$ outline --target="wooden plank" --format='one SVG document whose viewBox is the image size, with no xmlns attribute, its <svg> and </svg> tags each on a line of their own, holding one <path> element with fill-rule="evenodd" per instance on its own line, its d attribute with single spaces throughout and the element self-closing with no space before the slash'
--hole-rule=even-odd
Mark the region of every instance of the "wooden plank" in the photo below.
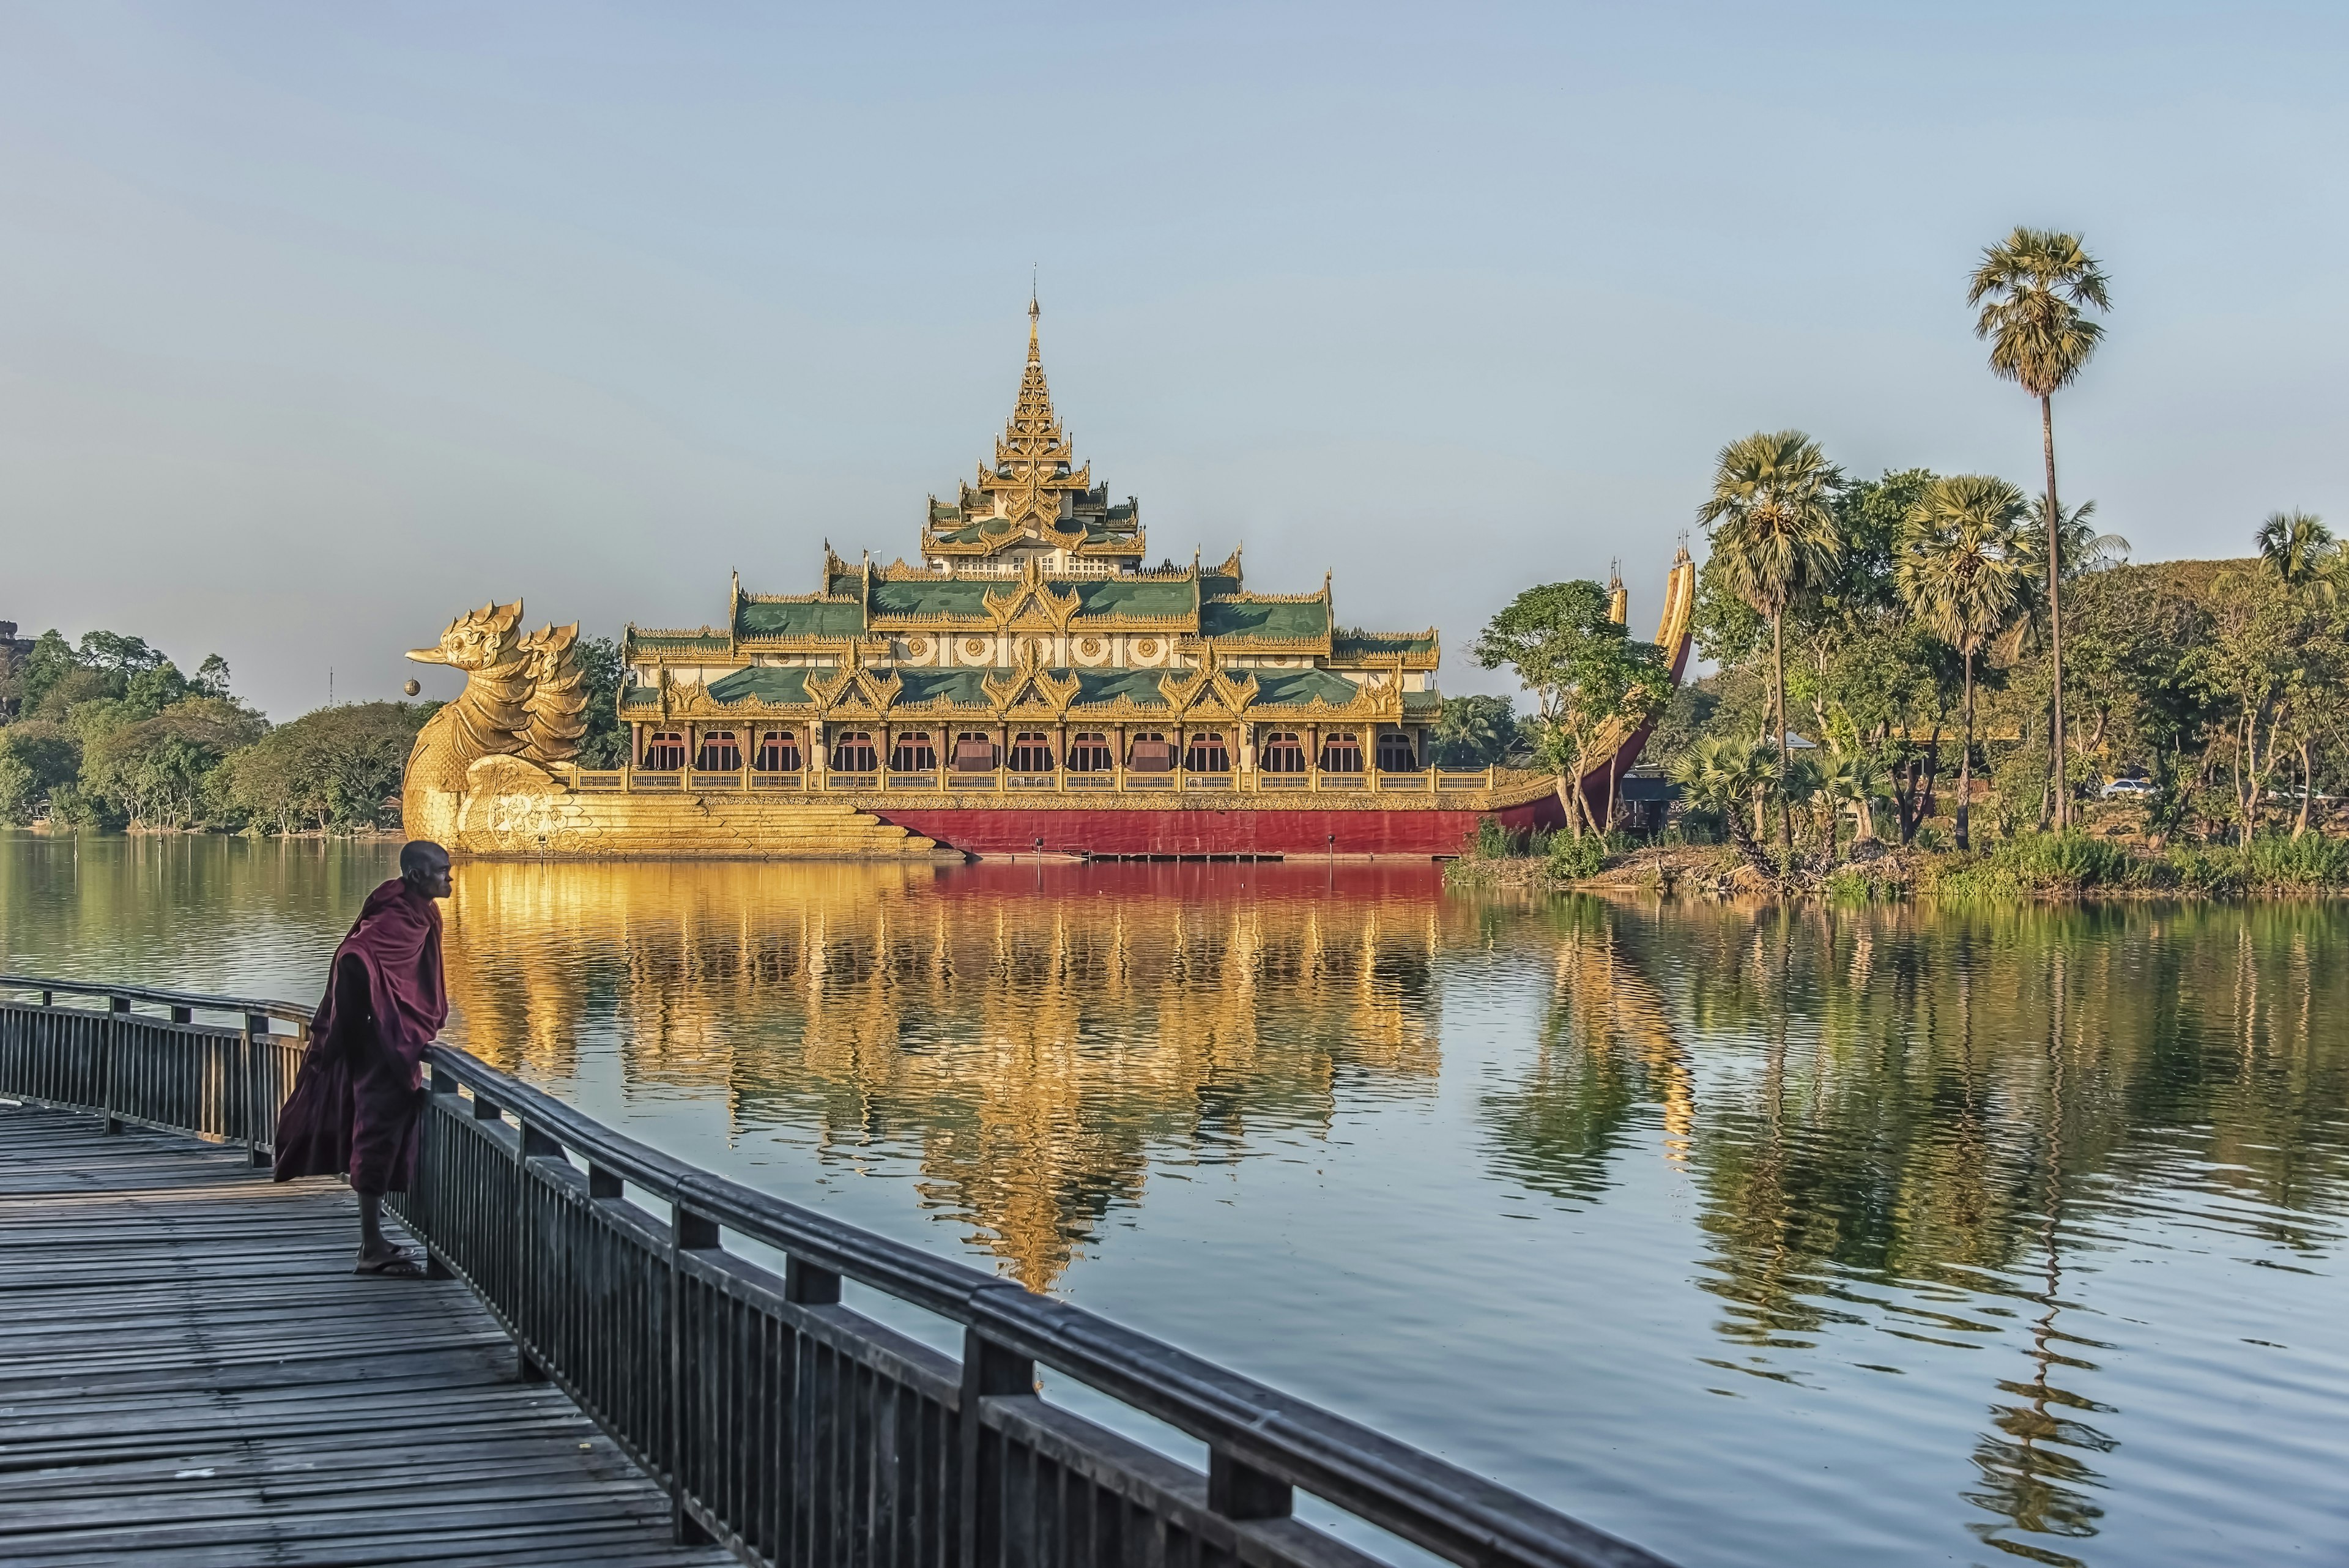
<svg viewBox="0 0 2349 1568">
<path fill-rule="evenodd" d="M 672 1543 L 669 1499 L 557 1389 L 518 1380 L 512 1344 L 460 1283 L 355 1276 L 356 1205 L 339 1183 L 273 1183 L 235 1148 L 135 1127 L 106 1137 L 94 1117 L 0 1104 L 0 1560 L 46 1568 L 169 1561 L 184 1568 L 243 1568 L 249 1563 L 580 1563 L 627 1568 L 732 1563 L 721 1550 Z"/>
</svg>

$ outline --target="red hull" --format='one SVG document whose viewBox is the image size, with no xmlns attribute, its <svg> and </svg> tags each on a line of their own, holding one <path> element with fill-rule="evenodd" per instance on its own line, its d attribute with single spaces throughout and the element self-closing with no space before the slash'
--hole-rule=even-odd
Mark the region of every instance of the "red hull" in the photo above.
<svg viewBox="0 0 2349 1568">
<path fill-rule="evenodd" d="M 1040 846 L 1045 854 L 1105 856 L 1261 856 L 1370 855 L 1426 857 L 1459 855 L 1484 813 L 1468 810 L 1288 810 L 1207 808 L 1033 810 L 973 807 L 875 811 L 876 815 L 951 848 L 977 855 L 1033 854 Z M 1512 832 L 1563 826 L 1563 813 L 1553 795 L 1493 813 Z"/>
</svg>

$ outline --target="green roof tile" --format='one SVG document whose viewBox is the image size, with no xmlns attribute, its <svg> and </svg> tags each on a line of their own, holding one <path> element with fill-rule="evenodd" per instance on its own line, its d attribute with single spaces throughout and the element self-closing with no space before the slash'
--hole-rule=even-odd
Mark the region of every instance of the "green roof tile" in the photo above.
<svg viewBox="0 0 2349 1568">
<path fill-rule="evenodd" d="M 1077 671 L 1080 691 L 1073 706 L 1080 707 L 1112 703 L 1123 699 L 1143 707 L 1161 707 L 1166 704 L 1159 685 L 1159 671 L 1138 670 L 1134 670 Z"/>
<path fill-rule="evenodd" d="M 874 584 L 873 612 L 879 617 L 900 618 L 944 614 L 982 618 L 988 615 L 985 600 L 988 592 L 1001 592 L 1017 582 L 999 578 L 956 578 L 888 581 L 878 579 Z"/>
<path fill-rule="evenodd" d="M 1270 602 L 1245 597 L 1205 604 L 1202 608 L 1201 634 L 1214 639 L 1294 640 L 1322 638 L 1330 629 L 1326 605 L 1322 600 Z"/>
<path fill-rule="evenodd" d="M 1064 586 L 1073 587 L 1080 600 L 1080 614 L 1095 617 L 1116 615 L 1154 618 L 1189 618 L 1194 609 L 1195 590 L 1192 579 L 1181 578 L 1112 578 L 1075 579 Z"/>
<path fill-rule="evenodd" d="M 748 639 L 775 639 L 815 637 L 840 638 L 861 635 L 865 626 L 859 604 L 836 600 L 766 600 L 744 598 L 738 607 L 736 628 L 738 636 Z"/>
<path fill-rule="evenodd" d="M 805 667 L 755 666 L 732 672 L 709 685 L 709 697 L 722 704 L 750 701 L 782 706 L 806 704 L 810 700 L 805 687 L 809 671 Z"/>
<path fill-rule="evenodd" d="M 1332 705 L 1350 702 L 1360 694 L 1361 687 L 1343 678 L 1318 669 L 1299 670 L 1251 670 L 1257 682 L 1257 704 L 1266 706 L 1304 706 L 1319 699 Z"/>
<path fill-rule="evenodd" d="M 900 705 L 942 700 L 957 704 L 985 704 L 990 701 L 982 682 L 986 676 L 1009 672 L 972 669 L 946 670 L 898 669 L 903 689 L 896 701 Z"/>
</svg>

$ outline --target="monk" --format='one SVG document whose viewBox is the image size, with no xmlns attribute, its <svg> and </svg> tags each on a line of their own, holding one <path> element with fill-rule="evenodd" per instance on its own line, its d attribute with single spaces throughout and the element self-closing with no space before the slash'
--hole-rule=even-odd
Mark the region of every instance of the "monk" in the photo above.
<svg viewBox="0 0 2349 1568">
<path fill-rule="evenodd" d="M 400 854 L 400 877 L 374 889 L 337 950 L 292 1094 L 280 1115 L 274 1179 L 346 1173 L 358 1200 L 361 1230 L 357 1273 L 396 1278 L 421 1277 L 423 1265 L 383 1235 L 380 1206 L 385 1193 L 408 1190 L 414 1178 L 419 1147 L 422 1059 L 448 1012 L 441 959 L 441 917 L 435 901 L 451 894 L 450 857 L 439 844 L 419 840 L 406 844 Z"/>
</svg>

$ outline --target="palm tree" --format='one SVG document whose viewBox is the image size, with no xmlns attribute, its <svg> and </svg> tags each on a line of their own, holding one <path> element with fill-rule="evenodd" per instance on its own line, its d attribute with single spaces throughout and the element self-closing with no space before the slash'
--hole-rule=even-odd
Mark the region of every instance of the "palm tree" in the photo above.
<svg viewBox="0 0 2349 1568">
<path fill-rule="evenodd" d="M 1854 845 L 1874 839 L 1872 805 L 1875 800 L 1889 793 L 1889 776 L 1881 762 L 1868 753 L 1835 748 L 1820 768 L 1823 791 L 1841 808 L 1849 806 L 1855 817 Z"/>
<path fill-rule="evenodd" d="M 2016 227 L 2003 243 L 1987 248 L 1970 280 L 1967 304 L 1980 306 L 1975 335 L 1991 342 L 1990 368 L 2040 400 L 2046 493 L 2040 518 L 2061 520 L 2052 429 L 2052 396 L 2076 378 L 2102 338 L 2103 327 L 2081 314 L 2083 306 L 2108 311 L 2107 277 L 2075 234 Z M 2064 756 L 2060 576 L 2064 552 L 2059 544 L 2044 552 L 2053 697 L 2051 755 L 2060 761 Z M 2058 785 L 2055 821 L 2059 830 L 2069 823 L 2069 789 Z"/>
<path fill-rule="evenodd" d="M 2295 511 L 2271 513 L 2255 533 L 2261 575 L 2293 595 L 2313 603 L 2332 603 L 2338 595 L 2334 576 L 2342 556 L 2341 546 L 2330 528 L 2315 514 Z"/>
<path fill-rule="evenodd" d="M 1896 571 L 1896 586 L 1911 612 L 1934 634 L 1961 652 L 1964 672 L 1962 736 L 1954 836 L 1960 850 L 1970 849 L 1971 757 L 1974 727 L 1974 659 L 1983 644 L 2010 620 L 2022 597 L 2027 557 L 2016 529 L 2025 512 L 2025 499 L 2014 485 L 1992 476 L 1962 475 L 1938 480 L 1910 512 Z"/>
<path fill-rule="evenodd" d="M 2049 601 L 2044 591 L 2044 545 L 2047 537 L 2045 496 L 2032 499 L 2019 542 L 2023 549 L 2026 580 L 2022 584 L 2023 607 L 1995 645 L 1995 656 L 2011 663 L 2041 651 L 2052 636 Z M 2101 571 L 2126 562 L 2133 547 L 2128 539 L 2116 534 L 2096 534 L 2092 527 L 2097 503 L 2092 499 L 2064 510 L 2054 534 L 2059 551 L 2060 580 L 2066 584 L 2085 574 Z M 2067 759 L 2051 744 L 2047 756 L 2045 811 L 2064 795 Z"/>
<path fill-rule="evenodd" d="M 1799 431 L 1755 433 L 1726 446 L 1719 452 L 1712 496 L 1698 511 L 1699 521 L 1712 532 L 1713 557 L 1732 590 L 1771 623 L 1774 643 L 1773 715 L 1782 777 L 1788 763 L 1783 615 L 1797 591 L 1837 565 L 1843 545 L 1831 504 L 1842 477 L 1814 440 Z M 1782 843 L 1791 847 L 1791 822 L 1782 811 Z"/>
<path fill-rule="evenodd" d="M 1669 775 L 1682 787 L 1684 800 L 1692 806 L 1720 812 L 1732 842 L 1752 861 L 1760 863 L 1760 853 L 1745 823 L 1745 812 L 1758 811 L 1784 777 L 1777 759 L 1764 747 L 1739 739 L 1703 735 L 1671 763 Z"/>
</svg>

